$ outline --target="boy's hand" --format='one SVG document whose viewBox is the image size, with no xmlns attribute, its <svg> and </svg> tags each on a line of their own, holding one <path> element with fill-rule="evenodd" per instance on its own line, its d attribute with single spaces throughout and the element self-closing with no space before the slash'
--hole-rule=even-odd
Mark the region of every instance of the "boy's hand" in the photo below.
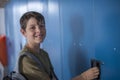
<svg viewBox="0 0 120 80">
<path fill-rule="evenodd" d="M 99 69 L 96 67 L 92 67 L 94 68 L 91 68 L 81 74 L 81 77 L 85 78 L 83 79 L 86 80 L 91 80 L 97 78 L 99 74 Z"/>
</svg>

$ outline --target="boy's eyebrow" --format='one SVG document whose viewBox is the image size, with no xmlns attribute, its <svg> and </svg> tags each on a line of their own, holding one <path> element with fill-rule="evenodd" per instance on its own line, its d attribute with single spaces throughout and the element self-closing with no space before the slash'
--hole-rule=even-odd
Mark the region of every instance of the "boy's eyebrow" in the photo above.
<svg viewBox="0 0 120 80">
<path fill-rule="evenodd" d="M 45 23 L 43 22 L 39 22 L 36 24 L 41 25 L 45 25 Z"/>
<path fill-rule="evenodd" d="M 43 22 L 42 24 L 38 24 L 41 25 L 45 25 Z"/>
<path fill-rule="evenodd" d="M 40 24 L 36 24 L 38 25 L 46 25 L 44 23 L 40 23 Z M 33 24 L 28 25 L 31 26 L 37 25 L 33 23 Z"/>
</svg>

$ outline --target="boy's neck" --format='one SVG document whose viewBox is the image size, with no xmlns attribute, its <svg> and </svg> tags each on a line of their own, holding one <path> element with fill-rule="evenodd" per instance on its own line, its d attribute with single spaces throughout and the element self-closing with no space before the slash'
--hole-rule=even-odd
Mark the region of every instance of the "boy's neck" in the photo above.
<svg viewBox="0 0 120 80">
<path fill-rule="evenodd" d="M 39 53 L 40 49 L 39 51 L 40 47 L 40 43 L 39 45 L 33 45 L 27 44 L 25 45 L 33 51 L 33 52 L 38 53 Z"/>
</svg>

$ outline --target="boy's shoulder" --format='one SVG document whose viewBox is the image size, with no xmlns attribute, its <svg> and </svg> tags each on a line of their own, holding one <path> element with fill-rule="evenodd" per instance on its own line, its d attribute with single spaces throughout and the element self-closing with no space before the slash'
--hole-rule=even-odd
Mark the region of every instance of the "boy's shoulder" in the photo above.
<svg viewBox="0 0 120 80">
<path fill-rule="evenodd" d="M 40 51 L 43 55 L 48 56 L 47 50 L 46 52 L 44 49 L 40 49 Z"/>
</svg>

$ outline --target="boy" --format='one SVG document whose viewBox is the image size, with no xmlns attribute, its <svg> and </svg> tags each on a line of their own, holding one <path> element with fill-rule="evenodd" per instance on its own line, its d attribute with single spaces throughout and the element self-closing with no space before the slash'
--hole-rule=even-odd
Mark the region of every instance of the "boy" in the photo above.
<svg viewBox="0 0 120 80">
<path fill-rule="evenodd" d="M 39 64 L 32 59 L 27 56 L 25 56 L 23 57 L 19 67 L 20 67 L 20 73 L 24 75 L 25 76 L 27 80 L 58 80 L 57 77 L 56 77 L 52 66 L 47 52 L 42 49 L 40 49 L 40 45 L 43 41 L 46 35 L 46 31 L 45 24 L 44 16 L 37 12 L 31 11 L 30 12 L 26 12 L 20 19 L 21 30 L 20 30 L 23 35 L 26 39 L 27 41 L 25 47 L 22 49 L 21 54 L 24 54 L 26 52 L 32 54 L 37 57 L 40 62 L 41 62 L 43 66 L 39 67 Z M 72 79 L 74 80 L 89 80 L 93 79 L 97 77 L 99 73 L 99 70 L 95 67 L 93 68 L 92 68 L 84 72 L 80 75 L 79 75 Z"/>
</svg>

